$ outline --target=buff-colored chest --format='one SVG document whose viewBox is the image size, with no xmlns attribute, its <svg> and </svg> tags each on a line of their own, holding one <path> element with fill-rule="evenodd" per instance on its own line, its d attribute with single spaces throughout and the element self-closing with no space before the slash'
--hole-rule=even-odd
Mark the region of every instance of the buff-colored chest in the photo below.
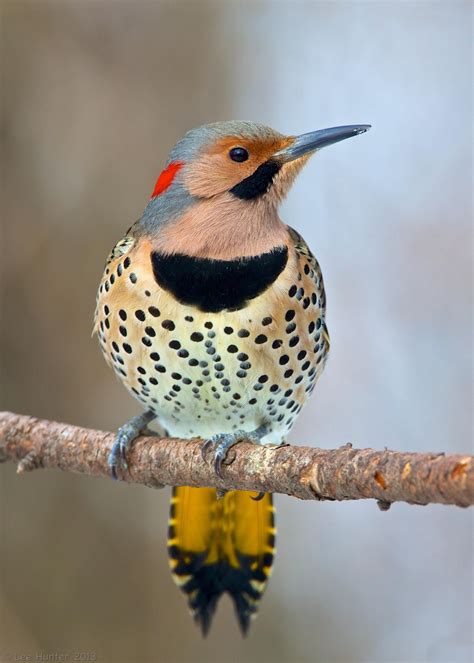
<svg viewBox="0 0 474 663">
<path fill-rule="evenodd" d="M 102 351 L 107 361 L 127 388 L 146 408 L 154 411 L 164 428 L 177 437 L 204 436 L 243 429 L 249 431 L 267 422 L 271 430 L 264 442 L 279 442 L 287 435 L 322 371 L 329 348 L 329 339 L 324 321 L 325 301 L 323 282 L 317 261 L 303 247 L 291 245 L 287 266 L 274 283 L 261 295 L 252 300 L 242 310 L 207 313 L 178 302 L 155 282 L 150 263 L 150 248 L 144 240 L 112 258 L 108 265 L 99 289 L 96 317 L 96 326 Z"/>
</svg>

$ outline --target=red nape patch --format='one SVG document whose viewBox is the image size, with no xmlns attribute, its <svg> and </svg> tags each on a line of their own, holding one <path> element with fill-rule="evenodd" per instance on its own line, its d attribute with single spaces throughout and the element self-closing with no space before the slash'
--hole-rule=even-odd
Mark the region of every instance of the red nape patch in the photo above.
<svg viewBox="0 0 474 663">
<path fill-rule="evenodd" d="M 177 173 L 182 167 L 185 164 L 182 162 L 172 162 L 162 171 L 157 180 L 152 194 L 150 199 L 152 199 L 163 193 L 172 183 Z"/>
</svg>

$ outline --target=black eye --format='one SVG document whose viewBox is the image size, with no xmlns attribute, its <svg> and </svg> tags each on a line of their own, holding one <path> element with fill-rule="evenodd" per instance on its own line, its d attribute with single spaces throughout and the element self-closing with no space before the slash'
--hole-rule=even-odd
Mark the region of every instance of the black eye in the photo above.
<svg viewBox="0 0 474 663">
<path fill-rule="evenodd" d="M 238 162 L 243 162 L 247 160 L 249 156 L 248 152 L 245 148 L 239 147 L 234 147 L 229 151 L 229 155 L 232 160 Z"/>
</svg>

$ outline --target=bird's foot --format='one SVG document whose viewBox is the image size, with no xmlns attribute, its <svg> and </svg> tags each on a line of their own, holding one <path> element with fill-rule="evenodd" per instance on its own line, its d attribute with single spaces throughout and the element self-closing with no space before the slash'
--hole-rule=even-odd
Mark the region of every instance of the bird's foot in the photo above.
<svg viewBox="0 0 474 663">
<path fill-rule="evenodd" d="M 228 451 L 231 447 L 242 441 L 249 441 L 255 444 L 261 444 L 261 440 L 268 432 L 268 426 L 265 423 L 253 431 L 248 432 L 241 430 L 230 433 L 223 433 L 215 434 L 204 442 L 201 449 L 202 458 L 205 459 L 206 453 L 210 448 L 214 448 L 214 468 L 217 475 L 222 479 L 221 471 L 221 467 Z"/>
<path fill-rule="evenodd" d="M 117 468 L 120 467 L 127 469 L 128 467 L 126 455 L 133 441 L 139 436 L 143 434 L 157 434 L 148 430 L 147 426 L 156 416 L 152 411 L 147 411 L 134 417 L 118 429 L 113 445 L 108 458 L 108 463 L 112 478 L 117 480 Z"/>
</svg>

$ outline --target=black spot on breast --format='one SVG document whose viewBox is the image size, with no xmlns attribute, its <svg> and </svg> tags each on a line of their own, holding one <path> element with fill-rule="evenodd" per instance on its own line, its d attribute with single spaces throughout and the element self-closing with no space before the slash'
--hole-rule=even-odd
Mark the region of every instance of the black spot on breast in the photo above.
<svg viewBox="0 0 474 663">
<path fill-rule="evenodd" d="M 244 307 L 248 301 L 262 294 L 278 277 L 285 268 L 288 258 L 288 250 L 286 246 L 280 246 L 269 252 L 256 256 L 238 258 L 230 261 L 198 258 L 181 254 L 165 255 L 159 252 L 151 252 L 152 267 L 155 279 L 160 286 L 173 294 L 175 298 L 183 304 L 195 306 L 204 312 L 219 312 L 223 310 L 238 310 Z"/>
</svg>

